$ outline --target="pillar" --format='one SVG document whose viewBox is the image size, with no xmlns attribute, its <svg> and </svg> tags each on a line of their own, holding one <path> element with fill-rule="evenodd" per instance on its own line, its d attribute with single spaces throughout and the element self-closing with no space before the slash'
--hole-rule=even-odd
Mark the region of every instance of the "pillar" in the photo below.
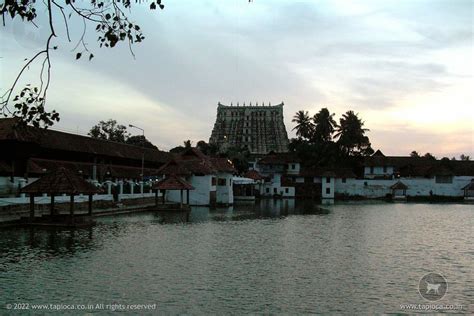
<svg viewBox="0 0 474 316">
<path fill-rule="evenodd" d="M 51 195 L 50 211 L 50 216 L 56 215 L 55 214 L 55 209 L 54 211 L 55 201 L 55 196 L 53 192 Z"/>
<path fill-rule="evenodd" d="M 162 197 L 162 203 L 165 204 L 165 200 L 166 190 L 163 190 Z"/>
<path fill-rule="evenodd" d="M 155 206 L 158 206 L 158 191 L 160 190 L 156 189 L 155 196 Z"/>
<path fill-rule="evenodd" d="M 74 194 L 71 194 L 70 197 L 70 218 L 71 222 L 74 222 Z"/>
<path fill-rule="evenodd" d="M 30 215 L 29 217 L 31 223 L 33 221 L 35 216 L 34 203 L 34 194 L 30 193 Z"/>
<path fill-rule="evenodd" d="M 120 181 L 118 182 L 119 186 L 119 190 L 118 201 L 121 201 L 121 197 L 123 194 L 123 181 Z"/>
<path fill-rule="evenodd" d="M 134 181 L 130 181 L 129 183 L 130 187 L 130 192 L 132 196 L 134 193 L 134 185 L 135 185 Z"/>
<path fill-rule="evenodd" d="M 144 182 L 142 181 L 140 181 L 140 194 L 144 195 L 143 194 L 144 192 Z"/>
<path fill-rule="evenodd" d="M 109 180 L 106 181 L 107 187 L 107 194 L 110 195 L 112 194 L 112 182 Z"/>
<path fill-rule="evenodd" d="M 27 181 L 25 180 L 27 179 L 22 178 L 20 179 L 19 180 L 19 184 L 21 190 L 24 186 L 25 186 Z M 26 197 L 25 193 L 21 193 L 20 196 L 21 198 L 25 198 Z"/>
<path fill-rule="evenodd" d="M 92 209 L 93 199 L 93 195 L 91 194 L 89 194 L 88 209 L 88 215 L 91 216 L 92 216 Z"/>
<path fill-rule="evenodd" d="M 189 194 L 189 190 L 190 189 L 186 190 L 187 200 L 187 204 L 190 205 L 190 199 L 189 201 L 190 195 Z"/>
<path fill-rule="evenodd" d="M 180 210 L 182 208 L 183 204 L 183 191 L 181 188 L 180 193 Z"/>
</svg>

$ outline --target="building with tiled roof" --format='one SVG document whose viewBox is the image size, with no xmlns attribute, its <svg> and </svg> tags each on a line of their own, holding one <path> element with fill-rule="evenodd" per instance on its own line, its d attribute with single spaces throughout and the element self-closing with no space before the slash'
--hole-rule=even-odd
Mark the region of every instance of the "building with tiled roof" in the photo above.
<svg viewBox="0 0 474 316">
<path fill-rule="evenodd" d="M 14 118 L 0 119 L 0 195 L 16 195 L 21 182 L 28 182 L 60 167 L 73 171 L 87 179 L 102 182 L 106 180 L 121 180 L 128 179 L 140 181 L 142 177 L 142 156 L 144 159 L 143 179 L 147 180 L 156 177 L 158 169 L 173 156 L 169 153 L 154 149 L 144 148 L 132 145 L 93 138 L 54 130 L 37 128 L 30 126 L 19 126 Z"/>
<path fill-rule="evenodd" d="M 236 171 L 231 162 L 226 158 L 212 158 L 205 155 L 197 148 L 187 148 L 184 152 L 174 155 L 173 159 L 168 162 L 158 169 L 157 173 L 165 177 L 173 176 L 177 176 L 191 185 L 196 189 L 190 192 L 189 201 L 190 205 L 207 205 L 222 204 L 229 205 L 233 203 L 232 177 Z M 179 202 L 180 198 L 178 192 L 170 192 L 167 196 L 168 201 Z"/>
</svg>

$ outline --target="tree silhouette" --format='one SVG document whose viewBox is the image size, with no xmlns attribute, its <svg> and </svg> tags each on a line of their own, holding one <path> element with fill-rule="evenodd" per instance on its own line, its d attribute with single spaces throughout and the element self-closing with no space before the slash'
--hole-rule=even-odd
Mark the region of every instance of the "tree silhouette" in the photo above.
<svg viewBox="0 0 474 316">
<path fill-rule="evenodd" d="M 337 132 L 334 136 L 338 137 L 338 143 L 346 154 L 351 155 L 367 155 L 373 153 L 368 137 L 364 133 L 370 129 L 363 128 L 364 124 L 357 114 L 350 110 L 345 113 L 340 119 L 340 123 L 338 127 Z"/>
<path fill-rule="evenodd" d="M 125 143 L 129 135 L 129 134 L 125 125 L 117 124 L 117 120 L 110 119 L 106 121 L 101 121 L 96 125 L 92 127 L 88 134 L 90 137 L 94 138 L 113 141 Z"/>
<path fill-rule="evenodd" d="M 50 53 L 59 47 L 53 42 L 60 35 L 55 31 L 59 23 L 64 24 L 67 41 L 72 42 L 69 30 L 69 20 L 73 15 L 83 20 L 83 29 L 74 49 L 75 58 L 79 59 L 86 54 L 91 61 L 94 56 L 87 46 L 84 40 L 87 30 L 87 26 L 92 24 L 98 36 L 99 46 L 113 48 L 120 42 L 126 42 L 133 56 L 132 45 L 141 42 L 145 38 L 141 31 L 140 26 L 130 21 L 127 15 L 132 8 L 132 0 L 89 0 L 84 4 L 78 4 L 76 0 L 46 0 L 42 1 L 30 0 L 5 0 L 0 5 L 0 12 L 2 16 L 4 25 L 7 18 L 19 18 L 26 23 L 31 23 L 36 26 L 38 15 L 44 15 L 48 24 L 49 34 L 43 48 L 29 59 L 25 59 L 25 63 L 17 75 L 12 84 L 0 97 L 0 111 L 5 117 L 10 116 L 18 117 L 21 124 L 31 123 L 37 127 L 42 126 L 46 128 L 53 125 L 55 121 L 59 121 L 59 115 L 54 109 L 49 113 L 46 109 L 47 92 L 50 84 L 52 63 Z M 21 78 L 25 72 L 35 62 L 42 66 L 39 75 L 39 86 L 28 84 L 22 88 L 18 87 Z M 164 7 L 160 0 L 152 0 L 149 6 L 151 10 Z M 134 3 L 141 3 L 141 0 L 135 0 Z"/>
<path fill-rule="evenodd" d="M 158 147 L 151 143 L 145 136 L 141 135 L 135 135 L 127 138 L 125 142 L 128 144 L 142 147 L 147 148 L 154 149 L 158 149 Z"/>
<path fill-rule="evenodd" d="M 301 138 L 308 139 L 309 139 L 312 133 L 313 127 L 311 120 L 309 116 L 308 111 L 303 111 L 301 110 L 297 112 L 296 113 L 291 121 L 297 124 L 296 125 L 292 130 L 296 130 L 296 135 Z"/>
<path fill-rule="evenodd" d="M 313 138 L 317 141 L 322 141 L 324 142 L 332 140 L 332 135 L 334 132 L 337 125 L 336 121 L 333 118 L 335 114 L 331 114 L 327 108 L 322 108 L 319 112 L 314 115 L 312 119 L 314 126 Z"/>
</svg>

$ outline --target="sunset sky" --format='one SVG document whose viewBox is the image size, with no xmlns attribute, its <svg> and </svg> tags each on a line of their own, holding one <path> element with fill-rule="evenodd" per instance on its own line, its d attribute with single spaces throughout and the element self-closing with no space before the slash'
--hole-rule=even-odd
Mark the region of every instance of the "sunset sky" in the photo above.
<svg viewBox="0 0 474 316">
<path fill-rule="evenodd" d="M 48 97 L 48 108 L 60 111 L 61 121 L 53 128 L 84 134 L 98 121 L 113 118 L 124 125 L 133 124 L 144 128 L 146 137 L 160 148 L 166 150 L 181 144 L 186 139 L 208 141 L 215 120 L 217 103 L 284 103 L 285 124 L 290 137 L 294 137 L 292 117 L 297 110 L 308 110 L 312 115 L 324 106 L 336 114 L 337 119 L 347 110 L 358 112 L 365 122 L 373 148 L 392 155 L 407 155 L 413 150 L 423 153 L 430 152 L 439 157 L 452 157 L 464 153 L 474 156 L 474 83 L 473 1 L 451 0 L 403 1 L 303 1 L 225 0 L 192 1 L 164 0 L 165 10 L 149 11 L 147 5 L 134 5 L 131 18 L 140 25 L 146 37 L 144 42 L 133 47 L 135 60 L 124 43 L 113 49 L 99 48 L 93 25 L 89 26 L 86 38 L 89 48 L 96 56 L 89 62 L 86 57 L 76 62 L 73 49 L 81 31 L 82 21 L 72 18 L 73 43 L 67 43 L 60 14 L 56 16 L 60 38 L 54 42 L 60 48 L 52 54 L 53 75 Z M 27 57 L 32 57 L 44 44 L 49 31 L 39 19 L 39 29 L 20 21 L 6 18 L 6 27 L 0 27 L 1 44 L 0 59 L 2 92 L 11 83 Z M 34 82 L 39 69 L 33 66 L 22 83 Z"/>
</svg>

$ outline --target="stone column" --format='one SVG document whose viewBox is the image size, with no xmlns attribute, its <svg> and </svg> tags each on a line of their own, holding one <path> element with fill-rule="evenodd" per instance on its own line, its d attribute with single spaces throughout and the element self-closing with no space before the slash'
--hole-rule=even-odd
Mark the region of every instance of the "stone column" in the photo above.
<svg viewBox="0 0 474 316">
<path fill-rule="evenodd" d="M 107 187 L 107 194 L 110 195 L 112 194 L 112 182 L 109 180 L 106 181 Z"/>
<path fill-rule="evenodd" d="M 135 185 L 134 181 L 130 181 L 129 183 L 130 187 L 130 192 L 132 196 L 134 193 L 134 185 Z"/>
<path fill-rule="evenodd" d="M 119 189 L 118 201 L 121 201 L 121 197 L 123 194 L 123 181 L 118 181 Z"/>
<path fill-rule="evenodd" d="M 140 192 L 143 196 L 144 190 L 144 182 L 142 181 L 140 181 Z"/>
<path fill-rule="evenodd" d="M 26 184 L 26 179 L 22 178 L 20 179 L 19 180 L 19 185 L 20 189 L 23 188 Z M 25 193 L 21 193 L 20 196 L 21 198 L 25 198 L 26 197 Z"/>
</svg>

